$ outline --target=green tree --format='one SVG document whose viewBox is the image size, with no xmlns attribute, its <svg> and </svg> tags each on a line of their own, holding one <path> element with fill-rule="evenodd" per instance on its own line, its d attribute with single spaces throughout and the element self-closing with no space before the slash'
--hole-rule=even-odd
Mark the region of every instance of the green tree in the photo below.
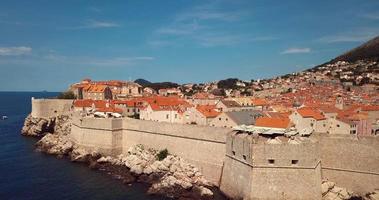
<svg viewBox="0 0 379 200">
<path fill-rule="evenodd" d="M 71 91 L 68 91 L 60 93 L 57 97 L 59 99 L 76 99 L 76 95 Z"/>
</svg>

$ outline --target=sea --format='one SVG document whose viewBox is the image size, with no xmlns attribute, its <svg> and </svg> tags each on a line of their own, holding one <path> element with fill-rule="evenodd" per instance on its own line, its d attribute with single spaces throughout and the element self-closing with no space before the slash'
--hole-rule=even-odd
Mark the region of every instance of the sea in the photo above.
<svg viewBox="0 0 379 200">
<path fill-rule="evenodd" d="M 60 159 L 50 155 L 35 151 L 34 145 L 38 140 L 30 137 L 21 136 L 21 130 L 25 117 L 31 112 L 31 98 L 49 98 L 57 96 L 58 93 L 44 92 L 0 92 L 0 116 L 9 116 L 6 120 L 0 120 L 0 200 L 97 200 L 155 200 L 166 199 L 162 197 L 152 196 L 146 194 L 147 186 L 135 183 L 130 186 L 126 185 L 121 182 L 102 172 L 90 169 L 83 164 L 77 163 L 73 163 L 66 159 Z"/>
</svg>

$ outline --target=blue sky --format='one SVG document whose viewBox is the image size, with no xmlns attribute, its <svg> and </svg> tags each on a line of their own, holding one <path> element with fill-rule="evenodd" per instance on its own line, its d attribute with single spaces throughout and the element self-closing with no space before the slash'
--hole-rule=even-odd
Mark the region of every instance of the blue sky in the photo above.
<svg viewBox="0 0 379 200">
<path fill-rule="evenodd" d="M 323 0 L 319 1 L 291 0 L 286 1 L 268 0 L 219 0 L 215 1 L 199 0 L 121 1 L 69 0 L 62 1 L 38 0 L 28 1 L 0 0 L 0 91 L 37 91 L 41 90 L 56 91 L 64 90 L 68 84 L 89 77 L 95 80 L 109 79 L 128 80 L 143 78 L 152 81 L 172 81 L 181 83 L 192 82 L 204 82 L 234 77 L 246 80 L 271 77 L 305 69 L 315 65 L 323 63 L 379 34 L 379 0 Z"/>
</svg>

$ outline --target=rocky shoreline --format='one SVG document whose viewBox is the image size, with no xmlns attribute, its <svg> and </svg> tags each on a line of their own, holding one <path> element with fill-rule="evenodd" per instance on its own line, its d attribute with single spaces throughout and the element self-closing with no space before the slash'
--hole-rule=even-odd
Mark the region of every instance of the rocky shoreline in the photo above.
<svg viewBox="0 0 379 200">
<path fill-rule="evenodd" d="M 33 118 L 29 115 L 25 120 L 24 126 L 21 131 L 21 135 L 41 138 L 36 144 L 36 150 L 62 158 L 67 158 L 73 162 L 78 162 L 86 164 L 92 169 L 103 171 L 106 173 L 128 185 L 137 182 L 144 183 L 149 185 L 148 194 L 155 195 L 159 195 L 174 199 L 215 199 L 214 193 L 221 194 L 217 187 L 208 182 L 195 166 L 188 163 L 183 159 L 177 156 L 168 154 L 162 157 L 162 152 L 154 149 L 148 149 L 141 145 L 131 147 L 126 155 L 120 155 L 116 157 L 104 156 L 96 152 L 89 152 L 75 145 L 69 140 L 68 135 L 71 129 L 71 117 L 66 115 L 48 119 Z M 222 199 L 227 199 L 223 196 Z"/>
<path fill-rule="evenodd" d="M 71 130 L 71 116 L 63 115 L 51 119 L 34 118 L 29 115 L 25 120 L 21 135 L 41 138 L 36 144 L 36 150 L 62 158 L 67 158 L 73 162 L 85 163 L 89 168 L 99 170 L 106 173 L 128 185 L 138 182 L 147 184 L 149 187 L 147 193 L 153 195 L 159 195 L 174 199 L 216 199 L 214 194 L 219 194 L 223 200 L 228 198 L 223 196 L 219 189 L 208 182 L 195 166 L 188 163 L 183 159 L 177 156 L 168 154 L 163 157 L 159 154 L 163 152 L 152 149 L 148 149 L 141 145 L 134 146 L 129 149 L 126 155 L 122 154 L 116 157 L 104 156 L 96 152 L 89 152 L 84 149 L 77 146 L 70 141 L 68 137 Z M 338 186 L 334 183 L 324 179 L 321 186 L 323 200 L 379 200 L 379 191 L 375 191 L 367 194 L 359 195 Z"/>
</svg>

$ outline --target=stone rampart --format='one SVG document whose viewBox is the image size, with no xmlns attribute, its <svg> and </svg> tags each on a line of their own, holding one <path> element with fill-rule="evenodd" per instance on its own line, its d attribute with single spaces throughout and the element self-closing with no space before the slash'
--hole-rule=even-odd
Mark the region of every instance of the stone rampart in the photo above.
<svg viewBox="0 0 379 200">
<path fill-rule="evenodd" d="M 70 139 L 77 145 L 88 150 L 92 151 L 96 151 L 102 154 L 116 156 L 122 153 L 122 142 L 123 138 L 122 129 L 122 119 L 115 119 L 85 118 L 81 118 L 75 115 L 74 115 L 73 119 L 73 123 L 71 129 Z"/>
<path fill-rule="evenodd" d="M 57 116 L 66 114 L 70 112 L 73 102 L 73 100 L 53 99 L 36 99 L 32 98 L 32 107 L 31 116 L 37 118 L 49 118 Z"/>
<path fill-rule="evenodd" d="M 379 189 L 379 137 L 369 136 L 361 137 L 357 138 L 356 136 L 344 135 L 325 135 L 319 138 L 321 159 L 322 161 L 322 174 L 323 178 L 326 178 L 331 181 L 336 182 L 339 186 L 344 187 L 352 191 L 360 193 L 365 193 L 374 191 L 375 189 Z"/>
<path fill-rule="evenodd" d="M 226 155 L 225 162 L 221 184 L 221 190 L 229 196 L 239 199 L 321 199 L 321 168 L 317 141 L 307 138 L 300 139 L 300 138 L 295 139 L 283 138 L 271 139 L 258 136 L 253 136 L 245 133 L 239 134 L 233 133 L 228 137 L 226 145 Z"/>
<path fill-rule="evenodd" d="M 230 129 L 203 126 L 187 125 L 138 120 L 126 118 L 122 119 L 107 119 L 80 117 L 74 114 L 72 129 L 70 137 L 75 144 L 90 150 L 95 150 L 106 155 L 115 155 L 127 152 L 129 148 L 137 144 L 142 144 L 148 147 L 156 149 L 163 149 L 167 148 L 170 153 L 177 155 L 185 159 L 199 168 L 203 175 L 210 181 L 216 185 L 219 185 L 225 154 L 225 146 L 226 136 Z"/>
<path fill-rule="evenodd" d="M 83 118 L 74 115 L 72 129 L 70 137 L 75 144 L 90 150 L 94 150 L 106 155 L 116 155 L 127 152 L 129 148 L 137 144 L 141 144 L 156 149 L 163 149 L 167 148 L 170 153 L 183 157 L 189 162 L 197 166 L 207 179 L 216 185 L 220 186 L 221 190 L 230 196 L 236 198 L 259 199 L 321 199 L 321 182 L 323 178 L 337 183 L 337 185 L 359 193 L 365 193 L 379 188 L 379 137 L 363 137 L 359 138 L 348 136 L 314 135 L 310 138 L 297 138 L 293 140 L 286 138 L 272 140 L 262 137 L 256 137 L 245 134 L 236 135 L 229 129 L 204 126 L 189 125 L 155 122 L 125 118 L 121 119 Z"/>
<path fill-rule="evenodd" d="M 217 185 L 219 185 L 225 153 L 225 143 L 227 133 L 232 131 L 229 129 L 204 126 L 188 125 L 147 121 L 131 119 L 125 119 L 123 122 L 123 152 L 127 151 L 129 147 L 138 144 L 142 144 L 157 149 L 162 149 L 167 148 L 169 152 L 182 157 L 197 166 L 207 179 Z"/>
</svg>

